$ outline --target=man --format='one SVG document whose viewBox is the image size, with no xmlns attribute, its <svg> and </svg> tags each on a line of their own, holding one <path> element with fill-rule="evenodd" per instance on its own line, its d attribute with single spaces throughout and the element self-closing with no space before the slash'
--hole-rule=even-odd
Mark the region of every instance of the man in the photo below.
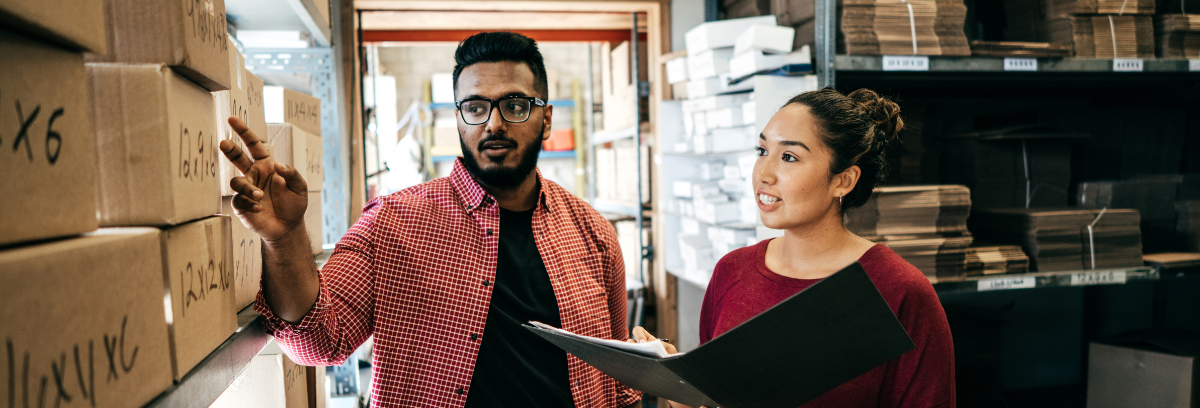
<svg viewBox="0 0 1200 408">
<path fill-rule="evenodd" d="M 307 186 L 294 168 L 274 163 L 257 137 L 234 117 L 229 121 L 245 142 L 247 153 L 224 140 L 219 148 L 245 175 L 232 180 L 235 211 L 244 223 L 264 238 L 264 269 L 261 291 L 255 305 L 279 343 L 297 363 L 309 365 L 339 364 L 370 336 L 374 336 L 374 368 L 372 406 L 385 407 L 531 407 L 640 407 L 640 395 L 519 326 L 533 319 L 585 335 L 616 339 L 628 339 L 623 263 L 613 227 L 594 210 L 536 171 L 537 153 L 551 126 L 552 106 L 545 103 L 548 78 L 535 41 L 515 33 L 493 32 L 468 37 L 456 50 L 454 79 L 462 155 L 449 175 L 370 202 L 319 273 L 311 257 L 303 223 Z"/>
</svg>

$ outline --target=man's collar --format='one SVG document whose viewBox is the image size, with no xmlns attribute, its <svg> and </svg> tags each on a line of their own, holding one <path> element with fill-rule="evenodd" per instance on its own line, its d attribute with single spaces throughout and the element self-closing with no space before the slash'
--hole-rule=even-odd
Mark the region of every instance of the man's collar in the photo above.
<svg viewBox="0 0 1200 408">
<path fill-rule="evenodd" d="M 459 197 L 462 199 L 468 213 L 472 213 L 485 205 L 496 201 L 494 197 L 485 190 L 472 176 L 462 163 L 462 158 L 456 158 L 452 172 L 449 177 L 451 185 Z M 539 195 L 536 206 L 546 210 L 550 207 L 546 204 L 547 197 L 545 193 L 546 184 L 538 168 L 534 169 L 539 187 Z"/>
</svg>

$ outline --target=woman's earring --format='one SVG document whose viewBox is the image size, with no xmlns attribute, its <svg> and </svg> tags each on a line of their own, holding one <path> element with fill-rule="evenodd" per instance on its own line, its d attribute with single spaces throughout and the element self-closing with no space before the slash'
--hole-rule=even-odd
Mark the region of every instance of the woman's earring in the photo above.
<svg viewBox="0 0 1200 408">
<path fill-rule="evenodd" d="M 842 205 L 843 201 L 843 196 L 838 196 L 839 204 L 840 205 Z"/>
</svg>

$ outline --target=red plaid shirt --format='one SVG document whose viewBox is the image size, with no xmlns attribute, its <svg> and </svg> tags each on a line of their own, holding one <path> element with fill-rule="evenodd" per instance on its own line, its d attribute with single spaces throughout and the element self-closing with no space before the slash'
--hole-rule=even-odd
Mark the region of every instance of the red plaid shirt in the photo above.
<svg viewBox="0 0 1200 408">
<path fill-rule="evenodd" d="M 496 201 L 456 162 L 451 175 L 371 201 L 320 271 L 320 294 L 317 302 L 299 324 L 290 324 L 273 315 L 260 291 L 254 308 L 265 316 L 267 329 L 295 362 L 306 365 L 339 365 L 370 336 L 374 335 L 372 407 L 462 407 L 466 400 L 485 325 L 496 270 L 500 219 Z M 613 339 L 628 339 L 624 267 L 614 228 L 592 208 L 554 183 L 542 178 L 539 171 L 540 195 L 533 217 L 534 239 L 550 276 L 565 330 L 585 335 Z M 624 407 L 640 400 L 640 392 L 628 388 L 571 355 L 567 356 L 572 396 L 578 407 Z"/>
</svg>

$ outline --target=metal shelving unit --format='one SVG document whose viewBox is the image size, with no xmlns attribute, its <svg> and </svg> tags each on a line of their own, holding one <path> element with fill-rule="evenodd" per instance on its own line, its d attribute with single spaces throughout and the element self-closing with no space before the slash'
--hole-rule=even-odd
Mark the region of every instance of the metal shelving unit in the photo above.
<svg viewBox="0 0 1200 408">
<path fill-rule="evenodd" d="M 647 95 L 642 89 L 648 89 L 640 80 L 638 13 L 634 11 L 631 15 L 632 22 L 630 30 L 631 39 L 630 78 L 636 83 L 633 114 L 634 122 L 631 126 L 613 131 L 592 131 L 587 146 L 587 165 L 593 181 L 589 182 L 588 194 L 591 205 L 608 219 L 632 218 L 636 225 L 641 258 L 637 260 L 625 259 L 627 277 L 634 271 L 638 279 L 627 279 L 627 281 L 636 280 L 638 284 L 634 286 L 626 285 L 631 304 L 629 328 L 642 325 L 646 290 L 646 277 L 649 272 L 645 267 L 645 261 L 654 259 L 654 248 L 650 242 L 646 242 L 644 234 L 647 208 L 643 204 L 646 198 L 642 193 L 642 146 L 645 142 L 642 137 L 640 122 L 641 113 L 640 98 Z M 632 139 L 636 145 L 637 203 L 618 203 L 596 197 L 595 187 L 596 161 L 596 147 L 606 143 L 625 139 Z M 636 264 L 636 268 L 630 268 L 630 264 Z"/>
<path fill-rule="evenodd" d="M 328 2 L 328 0 L 255 0 L 253 1 L 233 1 L 224 3 L 228 20 L 240 29 L 275 30 L 302 31 L 307 32 L 318 46 L 331 47 L 332 34 L 329 20 L 332 16 L 324 16 L 317 5 L 318 1 Z"/>
<path fill-rule="evenodd" d="M 1130 282 L 1151 281 L 1159 279 L 1158 269 L 1148 266 L 1137 267 L 1089 270 L 1038 272 L 1010 275 L 989 275 L 940 280 L 936 278 L 930 279 L 939 294 L 985 292 L 989 291 L 1062 287 L 1074 287 L 1122 284 Z"/>
</svg>

